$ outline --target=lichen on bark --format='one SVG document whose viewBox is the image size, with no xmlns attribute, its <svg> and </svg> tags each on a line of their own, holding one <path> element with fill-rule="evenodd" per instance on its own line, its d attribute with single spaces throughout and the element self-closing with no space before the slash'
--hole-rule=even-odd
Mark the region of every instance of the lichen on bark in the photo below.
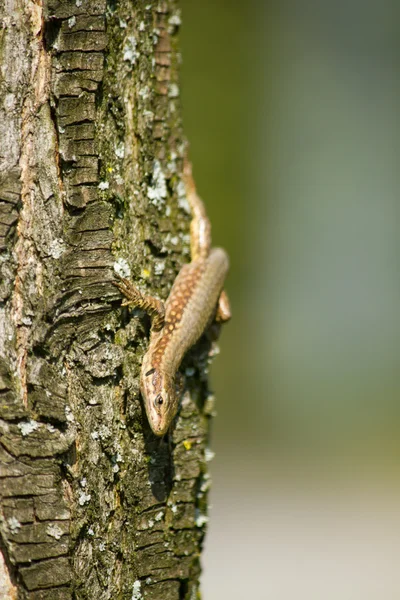
<svg viewBox="0 0 400 600">
<path fill-rule="evenodd" d="M 12 587 L 20 598 L 32 600 L 102 599 L 193 600 L 199 597 L 199 559 L 205 529 L 209 480 L 206 464 L 209 412 L 207 377 L 209 342 L 204 338 L 184 361 L 188 381 L 179 414 L 169 435 L 160 440 L 152 434 L 144 416 L 138 386 L 139 367 L 148 342 L 149 324 L 144 314 L 120 308 L 120 295 L 112 283 L 115 264 L 132 278 L 140 288 L 166 299 L 177 272 L 189 256 L 189 211 L 181 176 L 186 144 L 182 129 L 178 76 L 180 55 L 178 43 L 179 9 L 176 1 L 47 0 L 38 4 L 26 0 L 6 1 L 0 40 L 1 79 L 0 84 L 0 408 L 0 469 L 1 549 Z"/>
</svg>

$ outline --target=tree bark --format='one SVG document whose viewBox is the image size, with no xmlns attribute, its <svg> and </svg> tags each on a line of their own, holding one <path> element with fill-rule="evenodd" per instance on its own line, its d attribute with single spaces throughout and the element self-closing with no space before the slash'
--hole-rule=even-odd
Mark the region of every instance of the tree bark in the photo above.
<svg viewBox="0 0 400 600">
<path fill-rule="evenodd" d="M 199 559 L 205 530 L 209 478 L 206 467 L 208 427 L 213 402 L 206 383 L 210 344 L 204 337 L 184 361 L 187 383 L 178 417 L 169 435 L 160 440 L 151 433 L 139 396 L 138 374 L 149 336 L 149 320 L 140 312 L 121 308 L 121 296 L 112 283 L 114 266 L 131 277 L 143 291 L 166 298 L 176 274 L 189 257 L 189 211 L 181 176 L 186 143 L 182 132 L 178 80 L 179 53 L 177 35 L 181 17 L 175 0 L 86 0 L 4 0 L 0 38 L 0 512 L 1 520 L 0 597 L 35 600 L 100 599 L 192 600 L 199 599 Z"/>
</svg>

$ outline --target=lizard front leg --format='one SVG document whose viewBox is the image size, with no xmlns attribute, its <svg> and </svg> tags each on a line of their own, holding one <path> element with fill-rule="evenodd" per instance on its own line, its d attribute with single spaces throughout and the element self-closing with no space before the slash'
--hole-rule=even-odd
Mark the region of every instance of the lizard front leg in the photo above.
<svg viewBox="0 0 400 600">
<path fill-rule="evenodd" d="M 113 283 L 127 299 L 121 304 L 124 306 L 133 305 L 146 311 L 150 316 L 152 320 L 152 330 L 159 331 L 163 328 L 165 320 L 165 307 L 163 302 L 156 298 L 151 296 L 142 294 L 130 281 L 122 277 L 118 276 L 120 281 Z"/>
</svg>

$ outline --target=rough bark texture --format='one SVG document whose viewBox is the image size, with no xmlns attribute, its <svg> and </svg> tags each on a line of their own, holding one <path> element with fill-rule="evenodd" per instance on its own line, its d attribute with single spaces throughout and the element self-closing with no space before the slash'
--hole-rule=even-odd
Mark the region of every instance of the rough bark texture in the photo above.
<svg viewBox="0 0 400 600">
<path fill-rule="evenodd" d="M 182 132 L 179 100 L 177 31 L 181 20 L 175 0 L 156 1 L 108 0 L 4 0 L 0 38 L 0 512 L 1 522 L 0 597 L 36 600 L 102 599 L 191 600 L 198 598 L 199 558 L 204 533 L 207 488 L 206 448 L 211 399 L 207 389 L 208 343 L 204 338 L 184 361 L 187 385 L 178 417 L 170 434 L 162 440 L 154 438 L 145 419 L 138 388 L 139 369 L 149 336 L 149 320 L 140 312 L 120 308 L 120 295 L 112 284 L 115 262 L 144 290 L 166 298 L 177 271 L 189 257 L 189 215 L 181 174 L 185 144 Z"/>
</svg>

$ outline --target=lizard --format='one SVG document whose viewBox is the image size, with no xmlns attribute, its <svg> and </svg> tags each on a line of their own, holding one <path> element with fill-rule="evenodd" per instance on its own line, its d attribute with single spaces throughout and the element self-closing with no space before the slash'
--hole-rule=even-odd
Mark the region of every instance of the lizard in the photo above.
<svg viewBox="0 0 400 600">
<path fill-rule="evenodd" d="M 176 375 L 184 355 L 201 336 L 213 319 L 223 323 L 231 318 L 229 301 L 223 286 L 229 267 L 228 254 L 221 248 L 211 248 L 211 226 L 203 203 L 196 190 L 190 162 L 185 158 L 183 172 L 183 179 L 192 216 L 190 227 L 190 244 L 191 262 L 186 264 L 180 269 L 165 303 L 155 297 L 141 293 L 128 279 L 121 277 L 114 284 L 126 298 L 122 305 L 133 305 L 146 311 L 152 319 L 149 345 L 141 366 L 140 387 L 149 424 L 155 435 L 162 436 L 166 434 L 178 410 L 179 404 L 179 393 L 176 388 Z"/>
</svg>

